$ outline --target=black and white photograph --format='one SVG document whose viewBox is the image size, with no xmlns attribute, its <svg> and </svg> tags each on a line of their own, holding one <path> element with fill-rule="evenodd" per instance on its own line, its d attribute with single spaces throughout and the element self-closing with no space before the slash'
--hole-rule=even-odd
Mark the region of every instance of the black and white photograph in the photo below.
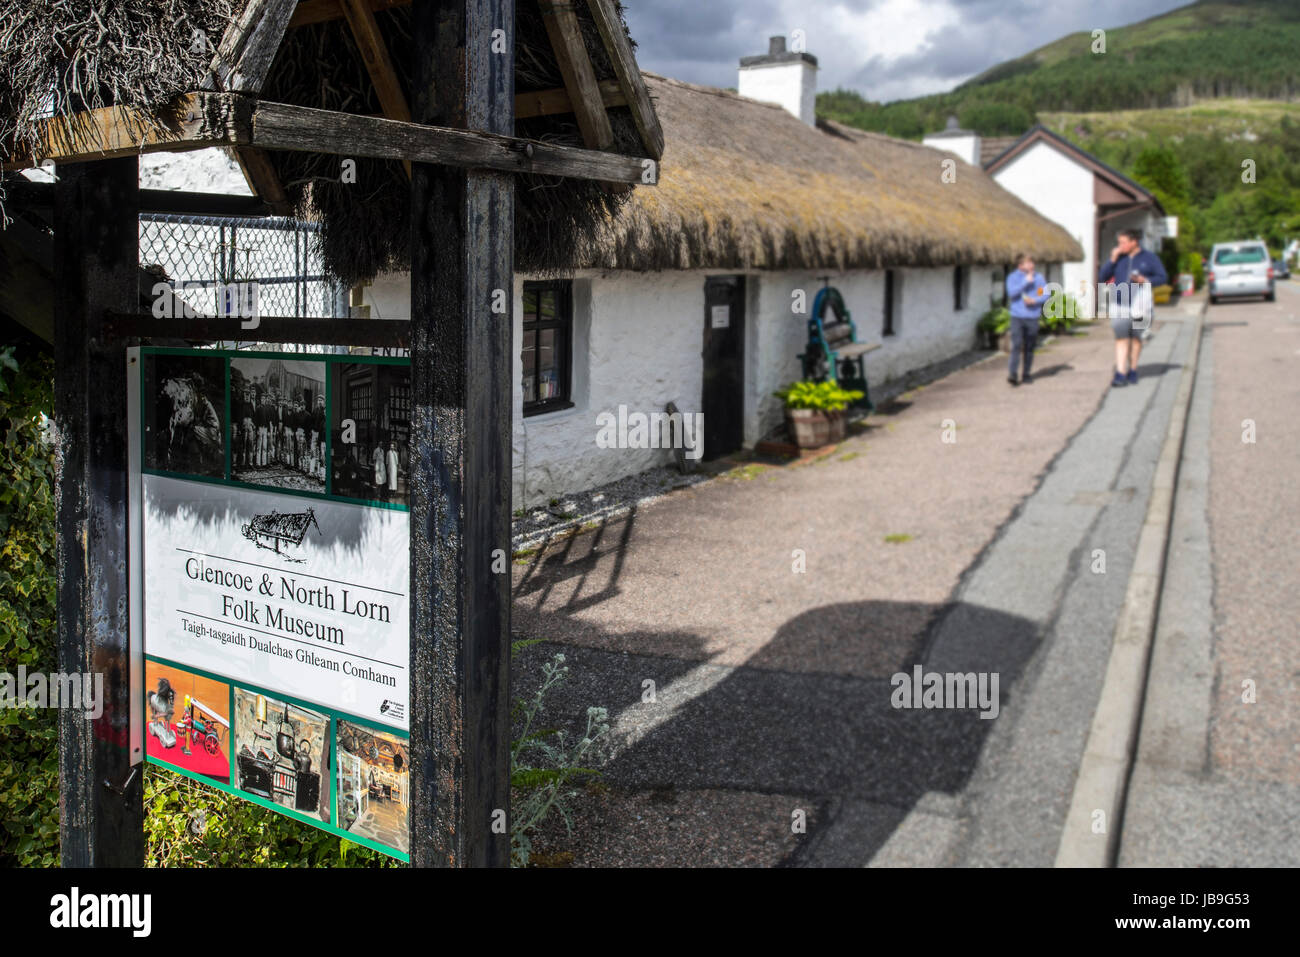
<svg viewBox="0 0 1300 957">
<path fill-rule="evenodd" d="M 408 479 L 411 420 L 410 372 L 408 366 L 374 363 L 338 363 L 331 366 L 332 418 L 332 493 L 345 497 L 402 506 L 409 504 Z"/>
<path fill-rule="evenodd" d="M 256 357 L 231 359 L 231 406 L 232 410 L 231 479 L 261 486 L 315 492 L 325 492 L 326 417 L 325 364 L 319 361 Z"/>
<path fill-rule="evenodd" d="M 142 373 L 144 430 L 143 439 L 144 467 L 148 469 L 208 477 L 225 477 L 225 360 L 220 357 L 156 354 L 144 357 Z"/>
</svg>

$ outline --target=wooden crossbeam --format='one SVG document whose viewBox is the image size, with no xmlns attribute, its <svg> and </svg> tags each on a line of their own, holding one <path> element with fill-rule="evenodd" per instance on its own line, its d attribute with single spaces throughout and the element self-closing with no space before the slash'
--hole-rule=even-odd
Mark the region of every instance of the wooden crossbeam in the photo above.
<svg viewBox="0 0 1300 957">
<path fill-rule="evenodd" d="M 325 153 L 559 176 L 613 183 L 641 184 L 643 162 L 640 158 L 547 143 L 498 134 L 454 129 L 261 101 L 231 93 L 194 93 L 178 98 L 164 126 L 142 124 L 137 114 L 118 106 L 71 117 L 46 120 L 40 135 L 41 148 L 35 157 L 24 156 L 5 162 L 5 169 L 28 168 L 47 158 L 65 164 L 141 153 L 190 150 L 215 146 Z"/>
<path fill-rule="evenodd" d="M 256 94 L 261 92 L 275 55 L 280 46 L 297 3 L 293 0 L 250 0 L 239 17 L 229 25 L 222 39 L 202 88 Z"/>
<path fill-rule="evenodd" d="M 539 0 L 544 23 L 561 72 L 584 143 L 589 149 L 606 150 L 613 146 L 614 136 L 589 56 L 582 39 L 581 30 L 571 0 Z"/>
<path fill-rule="evenodd" d="M 105 107 L 81 113 L 69 118 L 58 117 L 43 121 L 37 137 L 39 145 L 34 155 L 21 154 L 5 162 L 4 169 L 28 168 L 45 159 L 68 162 L 106 159 L 148 152 L 192 150 L 214 146 L 236 146 L 248 143 L 251 138 L 251 120 L 254 101 L 230 95 L 195 93 L 180 97 L 149 124 L 137 111 L 124 107 Z"/>
<path fill-rule="evenodd" d="M 610 0 L 586 0 L 612 63 L 627 106 L 628 106 L 649 155 L 657 161 L 662 157 L 665 143 L 664 135 L 637 64 L 629 41 Z"/>
<path fill-rule="evenodd" d="M 511 172 L 527 172 L 615 183 L 640 184 L 642 177 L 641 158 L 532 141 L 515 137 L 331 112 L 284 104 L 260 103 L 254 112 L 252 142 L 263 148 L 364 156 L 461 167 L 494 169 Z"/>
<path fill-rule="evenodd" d="M 268 155 L 263 150 L 250 147 L 240 147 L 235 150 L 236 157 L 248 183 L 256 195 L 264 201 L 275 215 L 290 215 L 292 206 Z"/>
<path fill-rule="evenodd" d="M 391 119 L 410 122 L 411 115 L 406 98 L 377 22 L 370 6 L 370 0 L 340 0 L 341 8 L 358 47 L 385 116 Z M 411 174 L 410 161 L 404 159 L 403 163 L 408 179 Z"/>
<path fill-rule="evenodd" d="M 207 317 L 159 319 L 149 314 L 113 312 L 104 319 L 104 338 L 179 339 L 195 342 L 219 342 L 226 341 L 344 345 L 389 348 L 409 348 L 411 322 L 404 320 L 377 320 L 288 317 L 260 317 L 257 328 L 247 329 L 240 318 Z"/>
<path fill-rule="evenodd" d="M 222 90 L 255 94 L 261 92 L 297 4 L 295 0 L 250 0 L 241 15 L 227 27 L 202 86 L 204 90 Z M 234 152 L 246 179 L 255 192 L 279 215 L 289 214 L 291 204 L 269 158 L 259 150 L 240 146 Z"/>
<path fill-rule="evenodd" d="M 573 107 L 567 91 L 563 88 L 548 89 L 517 93 L 515 99 L 515 118 L 519 119 L 573 112 Z M 603 103 L 606 108 L 626 105 L 626 101 L 619 82 L 615 80 L 601 81 L 598 85 Z"/>
</svg>

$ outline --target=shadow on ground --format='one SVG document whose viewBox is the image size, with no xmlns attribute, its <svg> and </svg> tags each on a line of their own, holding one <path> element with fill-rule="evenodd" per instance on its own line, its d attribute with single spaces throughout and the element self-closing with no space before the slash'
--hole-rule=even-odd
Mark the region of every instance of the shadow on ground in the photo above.
<svg viewBox="0 0 1300 957">
<path fill-rule="evenodd" d="M 614 756 L 604 769 L 601 790 L 580 797 L 572 837 L 558 824 L 545 829 L 541 843 L 583 865 L 662 864 L 864 865 L 885 844 L 911 809 L 928 793 L 958 794 L 969 780 L 994 720 L 980 719 L 978 705 L 965 710 L 902 710 L 891 706 L 892 675 L 935 660 L 944 671 L 998 673 L 1001 708 L 1039 641 L 1032 622 L 970 604 L 937 606 L 885 601 L 838 603 L 811 609 L 789 620 L 742 666 L 728 669 L 701 662 L 704 637 L 673 627 L 671 607 L 655 629 L 604 634 L 589 614 L 578 624 L 570 615 L 591 609 L 617 590 L 617 576 L 577 607 L 539 612 L 533 602 L 537 593 L 584 572 L 583 563 L 566 563 L 562 552 L 545 559 L 520 583 L 516 596 L 531 596 L 526 636 L 580 635 L 581 645 L 551 640 L 522 651 L 513 665 L 516 697 L 536 686 L 541 664 L 558 652 L 565 654 L 572 676 L 550 698 L 544 723 L 578 729 L 590 704 L 606 706 L 618 733 Z M 847 645 L 866 666 L 855 676 L 817 670 L 817 662 L 828 649 L 842 652 Z M 674 804 L 680 797 L 695 824 L 674 833 Z M 808 814 L 807 834 L 791 834 L 791 813 L 797 806 Z M 655 701 L 643 701 L 647 681 L 654 681 Z M 911 620 L 918 626 L 908 635 L 896 623 Z"/>
</svg>

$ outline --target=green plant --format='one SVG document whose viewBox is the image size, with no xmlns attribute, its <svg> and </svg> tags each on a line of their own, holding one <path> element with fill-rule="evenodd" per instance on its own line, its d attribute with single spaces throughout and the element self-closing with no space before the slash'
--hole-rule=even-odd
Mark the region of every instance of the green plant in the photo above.
<svg viewBox="0 0 1300 957">
<path fill-rule="evenodd" d="M 572 822 L 567 800 L 578 794 L 572 783 L 579 776 L 596 776 L 600 771 L 587 765 L 601 761 L 610 732 L 607 709 L 595 706 L 587 708 L 585 729 L 581 738 L 575 741 L 564 729 L 533 729 L 533 724 L 544 709 L 546 696 L 569 676 L 563 653 L 558 653 L 542 666 L 542 681 L 529 699 L 515 700 L 512 718 L 523 723 L 520 735 L 511 745 L 511 785 L 512 793 L 511 852 L 512 866 L 526 867 L 532 854 L 532 838 L 536 830 L 552 812 L 558 813 L 571 834 Z M 534 642 L 512 644 L 512 651 Z"/>
<path fill-rule="evenodd" d="M 49 354 L 8 346 L 0 349 L 0 470 L 5 478 L 0 484 L 0 654 L 6 671 L 22 666 L 32 671 L 51 672 L 56 669 L 55 621 L 56 595 L 54 529 L 54 450 L 47 440 L 47 415 L 53 412 L 53 364 Z M 59 815 L 57 724 L 55 710 L 22 708 L 0 709 L 0 862 L 6 866 L 57 867 Z"/>
<path fill-rule="evenodd" d="M 322 830 L 265 809 L 250 802 L 162 768 L 150 765 L 145 768 L 144 787 L 146 863 L 156 867 L 306 867 L 402 867 L 400 861 Z"/>
<path fill-rule="evenodd" d="M 1050 333 L 1066 333 L 1072 328 L 1080 314 L 1079 308 L 1076 298 L 1071 294 L 1060 290 L 1052 294 L 1044 304 L 1040 325 L 1043 331 Z"/>
<path fill-rule="evenodd" d="M 1198 290 L 1203 288 L 1205 279 L 1203 261 L 1201 256 L 1194 252 L 1189 251 L 1181 254 L 1179 262 L 1179 272 L 1192 274 L 1194 282 L 1194 289 Z M 1176 281 L 1176 277 L 1171 276 L 1171 281 Z"/>
<path fill-rule="evenodd" d="M 815 382 L 805 380 L 796 382 L 772 394 L 784 401 L 786 409 L 810 409 L 828 412 L 844 411 L 850 403 L 863 399 L 864 393 L 857 390 L 847 390 L 840 388 L 836 382 L 831 381 Z"/>
<path fill-rule="evenodd" d="M 1009 309 L 1004 306 L 993 306 L 982 315 L 977 324 L 977 329 L 982 333 L 992 336 L 998 336 L 1004 334 L 1009 328 L 1011 319 Z"/>
</svg>

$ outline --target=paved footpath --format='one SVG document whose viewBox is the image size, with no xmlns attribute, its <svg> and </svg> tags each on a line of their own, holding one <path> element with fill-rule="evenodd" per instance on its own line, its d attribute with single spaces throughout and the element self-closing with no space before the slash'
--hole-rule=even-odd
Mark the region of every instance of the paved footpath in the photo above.
<svg viewBox="0 0 1300 957">
<path fill-rule="evenodd" d="M 1167 568 L 1146 695 L 1137 763 L 1130 784 L 1118 859 L 1124 866 L 1296 866 L 1300 861 L 1300 541 L 1296 527 L 1300 497 L 1300 284 L 1279 282 L 1277 303 L 1250 301 L 1210 307 L 1188 423 Z M 1254 442 L 1243 441 L 1247 420 L 1254 421 Z"/>
<path fill-rule="evenodd" d="M 1004 356 L 977 364 L 900 398 L 830 457 L 797 467 L 744 466 L 715 481 L 682 491 L 523 560 L 515 568 L 514 626 L 518 637 L 545 639 L 516 660 L 516 695 L 531 689 L 541 662 L 563 651 L 573 676 L 553 698 L 545 720 L 574 727 L 589 704 L 609 707 L 618 744 L 600 784 L 574 801 L 573 834 L 553 826 L 538 843 L 555 861 L 611 865 L 1047 865 L 1053 862 L 1100 685 L 1190 333 L 1194 311 L 1161 309 L 1137 387 L 1109 390 L 1113 345 L 1104 323 L 1040 350 L 1036 383 L 1013 390 L 1005 381 Z M 994 672 L 1000 681 L 999 715 L 986 721 L 974 710 L 900 710 L 890 705 L 891 676 L 917 665 L 929 671 Z"/>
</svg>

